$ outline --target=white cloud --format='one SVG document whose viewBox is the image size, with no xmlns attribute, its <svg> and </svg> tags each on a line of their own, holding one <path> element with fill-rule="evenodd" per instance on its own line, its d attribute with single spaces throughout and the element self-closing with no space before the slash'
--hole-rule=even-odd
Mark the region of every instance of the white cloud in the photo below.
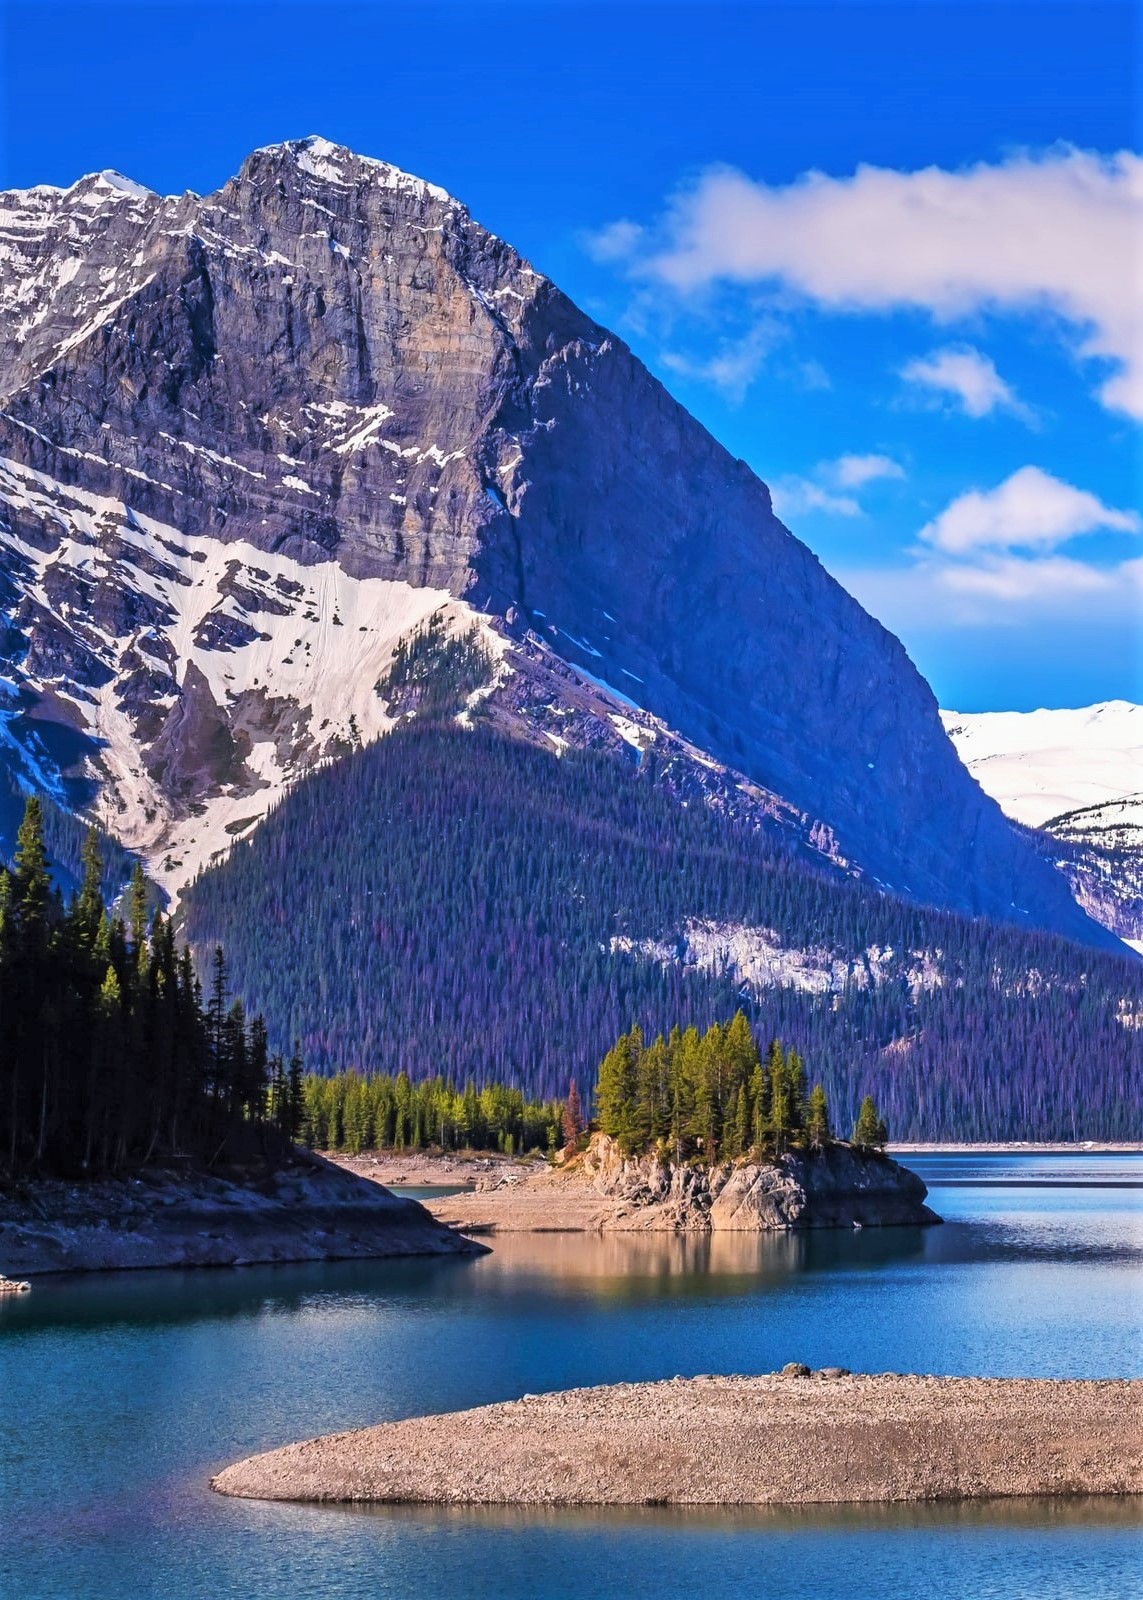
<svg viewBox="0 0 1143 1600">
<path fill-rule="evenodd" d="M 770 488 L 775 512 L 783 518 L 811 512 L 854 518 L 865 514 L 854 493 L 836 492 L 857 490 L 877 479 L 904 479 L 904 468 L 888 456 L 876 454 L 846 454 L 836 459 L 818 463 L 811 477 L 787 475 L 776 480 Z"/>
<path fill-rule="evenodd" d="M 741 400 L 775 346 L 784 335 L 784 329 L 770 318 L 760 321 L 741 338 L 724 341 L 714 355 L 697 360 L 676 352 L 666 351 L 660 356 L 664 366 L 683 377 L 711 384 L 730 400 Z"/>
<path fill-rule="evenodd" d="M 853 496 L 836 494 L 806 478 L 794 476 L 786 476 L 775 481 L 771 486 L 772 503 L 776 514 L 784 519 L 813 511 L 847 517 L 858 517 L 864 514 L 860 505 Z"/>
<path fill-rule="evenodd" d="M 920 531 L 922 542 L 949 554 L 958 555 L 984 548 L 999 550 L 1053 548 L 1077 536 L 1101 530 L 1132 532 L 1140 530 L 1140 517 L 1134 512 L 1110 508 L 1091 493 L 1076 488 L 1032 466 L 1024 466 L 991 491 L 971 490 L 961 495 Z"/>
<path fill-rule="evenodd" d="M 1143 157 L 1126 150 L 1110 156 L 1064 147 L 955 171 L 932 167 L 911 173 L 863 165 L 844 179 L 813 171 L 782 187 L 755 182 L 736 170 L 712 169 L 674 202 L 665 219 L 660 244 L 649 251 L 629 223 L 600 235 L 610 260 L 626 256 L 644 273 L 685 292 L 721 281 L 748 283 L 777 282 L 823 306 L 849 313 L 921 308 L 942 322 L 982 312 L 1048 311 L 1072 328 L 1080 353 L 1119 365 L 1098 390 L 1104 405 L 1143 418 L 1143 349 L 1138 284 L 1143 245 Z"/>
<path fill-rule="evenodd" d="M 834 574 L 868 610 L 905 639 L 964 629 L 1003 629 L 1050 626 L 1077 640 L 1085 627 L 1106 638 L 1138 639 L 1143 615 L 1143 557 L 1098 562 L 1085 561 L 1056 548 L 1075 537 L 1102 529 L 1138 532 L 1142 522 L 1135 513 L 1107 507 L 1097 497 L 1054 478 L 1035 467 L 1024 467 L 991 491 L 972 490 L 958 497 L 923 529 L 909 564 L 847 569 Z"/>
<path fill-rule="evenodd" d="M 999 408 L 1020 416 L 1029 422 L 1032 418 L 1031 410 L 1022 404 L 1009 384 L 1001 378 L 992 359 L 970 346 L 953 346 L 934 351 L 929 357 L 914 359 L 901 369 L 900 375 L 906 382 L 954 397 L 968 416 L 979 419 Z"/>
<path fill-rule="evenodd" d="M 846 454 L 831 463 L 824 463 L 818 468 L 819 475 L 827 475 L 842 488 L 859 488 L 869 482 L 879 479 L 903 479 L 905 475 L 904 469 L 888 456 L 873 454 L 862 455 Z"/>
<path fill-rule="evenodd" d="M 584 241 L 589 254 L 599 262 L 608 263 L 626 259 L 636 251 L 645 233 L 641 226 L 627 219 L 622 219 L 608 225 L 595 233 L 587 235 Z"/>
<path fill-rule="evenodd" d="M 1077 630 L 1084 627 L 1122 629 L 1137 637 L 1140 608 L 1143 603 L 1143 560 L 1134 559 L 1103 567 L 1056 555 L 1034 557 L 986 554 L 971 562 L 950 562 L 934 557 L 907 567 L 853 568 L 835 571 L 835 576 L 872 614 L 904 638 L 963 629 L 992 629 L 1049 624 Z"/>
</svg>

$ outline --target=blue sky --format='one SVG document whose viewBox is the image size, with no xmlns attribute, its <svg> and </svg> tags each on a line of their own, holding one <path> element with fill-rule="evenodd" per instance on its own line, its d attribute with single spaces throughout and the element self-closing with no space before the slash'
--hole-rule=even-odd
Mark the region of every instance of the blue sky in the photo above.
<svg viewBox="0 0 1143 1600">
<path fill-rule="evenodd" d="M 560 3 L 252 4 L 8 4 L 2 12 L 3 86 L 0 186 L 70 182 L 85 171 L 112 166 L 161 191 L 217 188 L 254 146 L 315 131 L 443 184 L 630 345 L 708 427 L 770 483 L 782 516 L 861 600 L 899 634 L 947 707 L 970 710 L 1143 697 L 1139 430 L 1143 393 L 1136 298 L 1141 271 L 1140 22 L 1137 7 L 1115 4 L 781 4 Z"/>
</svg>

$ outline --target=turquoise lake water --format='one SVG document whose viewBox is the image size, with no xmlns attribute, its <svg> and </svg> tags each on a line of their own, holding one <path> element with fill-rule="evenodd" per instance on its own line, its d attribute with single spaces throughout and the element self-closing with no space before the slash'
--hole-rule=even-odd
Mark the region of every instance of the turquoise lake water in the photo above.
<svg viewBox="0 0 1143 1600">
<path fill-rule="evenodd" d="M 944 1227 L 709 1241 L 561 1235 L 507 1237 L 479 1261 L 342 1264 L 192 1273 L 137 1273 L 37 1282 L 32 1295 L 0 1303 L 0 1593 L 4 1600 L 216 1600 L 220 1597 L 420 1597 L 445 1600 L 610 1596 L 922 1597 L 1126 1600 L 1143 1592 L 1143 1507 L 1121 1502 L 712 1513 L 552 1513 L 310 1508 L 226 1501 L 207 1491 L 209 1472 L 246 1453 L 317 1433 L 577 1384 L 701 1373 L 770 1371 L 791 1359 L 863 1370 L 1008 1375 L 1143 1376 L 1143 1156 L 914 1156 Z"/>
</svg>

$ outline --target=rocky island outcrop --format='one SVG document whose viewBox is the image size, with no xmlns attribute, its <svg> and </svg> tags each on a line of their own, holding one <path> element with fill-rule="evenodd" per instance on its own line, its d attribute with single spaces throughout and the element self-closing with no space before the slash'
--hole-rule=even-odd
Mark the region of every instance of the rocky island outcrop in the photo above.
<svg viewBox="0 0 1143 1600">
<path fill-rule="evenodd" d="M 927 1188 L 918 1176 L 885 1155 L 836 1142 L 817 1152 L 803 1151 L 708 1165 L 693 1161 L 674 1162 L 658 1154 L 625 1156 L 614 1138 L 597 1132 L 585 1150 L 556 1165 L 479 1175 L 473 1191 L 427 1202 L 435 1215 L 465 1232 L 582 1231 L 752 1232 L 791 1229 L 935 1224 L 941 1220 L 926 1204 Z"/>
<path fill-rule="evenodd" d="M 238 1463 L 212 1479 L 217 1492 L 245 1498 L 312 1501 L 554 1505 L 739 1505 L 911 1501 L 1035 1495 L 1143 1494 L 1142 1382 L 962 1378 L 851 1374 L 836 1368 L 814 1373 L 793 1363 L 781 1373 L 757 1377 L 703 1377 L 556 1392 L 446 1415 L 414 1418 L 294 1444 Z"/>
<path fill-rule="evenodd" d="M 440 1224 L 416 1201 L 399 1197 L 319 1158 L 300 1152 L 291 1162 L 260 1173 L 213 1173 L 147 1169 L 133 1176 L 80 1183 L 49 1179 L 0 1185 L 0 1264 L 20 1275 L 143 1268 L 224 1266 L 406 1256 L 480 1254 L 485 1247 Z"/>
</svg>

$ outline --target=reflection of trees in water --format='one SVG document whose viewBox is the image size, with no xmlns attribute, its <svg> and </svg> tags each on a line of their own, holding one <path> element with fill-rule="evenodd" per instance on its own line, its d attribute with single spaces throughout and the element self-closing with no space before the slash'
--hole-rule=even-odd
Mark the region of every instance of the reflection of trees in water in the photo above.
<svg viewBox="0 0 1143 1600">
<path fill-rule="evenodd" d="M 154 1269 L 85 1274 L 67 1278 L 37 1280 L 32 1295 L 0 1298 L 0 1330 L 77 1326 L 163 1326 L 322 1310 L 337 1306 L 350 1310 L 390 1309 L 404 1301 L 448 1300 L 473 1258 L 455 1257 L 299 1263 L 185 1270 Z"/>
<path fill-rule="evenodd" d="M 517 1233 L 492 1236 L 493 1256 L 482 1261 L 475 1281 L 494 1292 L 515 1286 L 522 1277 L 547 1280 L 558 1293 L 560 1288 L 631 1300 L 663 1296 L 728 1296 L 783 1286 L 800 1273 L 883 1267 L 924 1254 L 926 1230 L 919 1228 L 754 1233 L 718 1232 L 674 1235 L 666 1233 Z"/>
<path fill-rule="evenodd" d="M 246 1267 L 238 1270 L 156 1271 L 96 1274 L 37 1285 L 34 1295 L 0 1300 L 0 1330 L 52 1326 L 157 1326 L 323 1309 L 398 1311 L 410 1304 L 486 1301 L 500 1304 L 518 1294 L 582 1295 L 633 1302 L 672 1298 L 719 1298 L 781 1289 L 799 1274 L 876 1269 L 932 1252 L 926 1237 L 943 1229 L 886 1228 L 882 1229 L 756 1233 L 549 1233 L 492 1235 L 493 1254 L 475 1260 L 422 1258 Z"/>
</svg>

